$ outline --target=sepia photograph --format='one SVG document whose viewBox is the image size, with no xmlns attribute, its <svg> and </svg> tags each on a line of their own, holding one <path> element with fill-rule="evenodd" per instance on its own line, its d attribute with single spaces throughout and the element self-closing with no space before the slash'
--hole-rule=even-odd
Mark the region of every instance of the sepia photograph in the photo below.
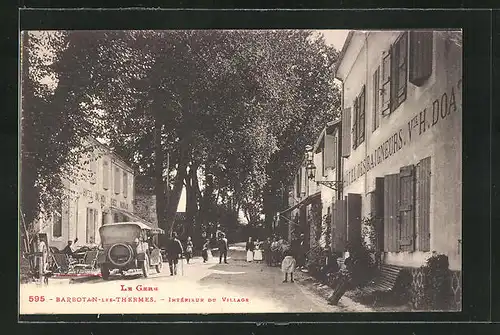
<svg viewBox="0 0 500 335">
<path fill-rule="evenodd" d="M 381 312 L 462 312 L 462 31 L 454 29 L 402 30 L 348 30 L 265 29 L 259 30 L 25 30 L 20 32 L 19 61 L 19 315 L 108 314 L 352 313 Z"/>
</svg>

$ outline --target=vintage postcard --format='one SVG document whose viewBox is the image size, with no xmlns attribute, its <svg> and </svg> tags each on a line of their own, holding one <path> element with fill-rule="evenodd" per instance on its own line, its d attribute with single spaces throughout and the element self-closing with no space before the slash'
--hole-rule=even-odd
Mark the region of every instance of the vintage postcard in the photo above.
<svg viewBox="0 0 500 335">
<path fill-rule="evenodd" d="M 19 314 L 122 314 L 297 313 L 461 311 L 462 279 L 462 31 L 452 30 L 224 30 L 22 31 L 20 49 L 20 103 Z"/>
</svg>

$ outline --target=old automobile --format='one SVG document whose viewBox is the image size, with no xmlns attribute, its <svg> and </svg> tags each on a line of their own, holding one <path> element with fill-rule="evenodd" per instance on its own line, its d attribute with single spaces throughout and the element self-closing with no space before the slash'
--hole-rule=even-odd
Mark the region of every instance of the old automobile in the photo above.
<svg viewBox="0 0 500 335">
<path fill-rule="evenodd" d="M 118 223 L 105 224 L 99 228 L 99 232 L 101 239 L 101 246 L 98 256 L 97 263 L 100 268 L 102 277 L 105 281 L 109 279 L 110 272 L 116 270 L 123 275 L 133 272 L 142 272 L 143 277 L 148 277 L 153 266 L 158 274 L 162 271 L 163 261 L 160 250 L 154 242 L 154 235 L 165 233 L 162 229 L 151 227 L 144 223 L 140 222 L 116 222 Z"/>
</svg>

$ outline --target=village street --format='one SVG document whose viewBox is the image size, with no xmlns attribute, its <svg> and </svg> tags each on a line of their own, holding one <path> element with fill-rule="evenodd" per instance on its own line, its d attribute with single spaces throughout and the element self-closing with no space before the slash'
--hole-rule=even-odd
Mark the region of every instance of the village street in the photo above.
<svg viewBox="0 0 500 335">
<path fill-rule="evenodd" d="M 90 313 L 94 314 L 123 313 L 276 313 L 340 312 L 350 311 L 348 297 L 343 297 L 339 306 L 331 306 L 322 298 L 302 284 L 305 275 L 299 272 L 295 283 L 282 283 L 283 278 L 279 267 L 270 267 L 262 263 L 247 263 L 244 259 L 244 244 L 238 244 L 230 247 L 228 264 L 219 264 L 215 257 L 205 264 L 198 256 L 188 265 L 184 259 L 183 274 L 179 263 L 179 274 L 171 277 L 166 262 L 160 275 L 152 271 L 149 278 L 133 275 L 125 277 L 119 276 L 111 277 L 108 282 L 99 277 L 89 278 L 80 278 L 75 280 L 51 278 L 47 287 L 37 287 L 30 285 L 21 285 L 21 297 L 36 296 L 45 296 L 45 302 L 24 303 L 22 307 L 32 312 L 43 313 L 48 310 L 58 313 Z M 158 290 L 156 291 L 137 291 L 139 285 Z M 130 287 L 132 291 L 123 291 L 121 287 L 126 288 Z"/>
</svg>

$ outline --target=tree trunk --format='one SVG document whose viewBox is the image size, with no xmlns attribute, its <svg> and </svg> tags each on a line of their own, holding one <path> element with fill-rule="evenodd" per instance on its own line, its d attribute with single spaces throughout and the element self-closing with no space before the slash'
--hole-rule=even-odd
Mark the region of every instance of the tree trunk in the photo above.
<svg viewBox="0 0 500 335">
<path fill-rule="evenodd" d="M 197 196 L 195 186 L 195 179 L 197 179 L 196 171 L 198 167 L 194 166 L 191 166 L 187 175 L 185 179 L 186 183 L 186 205 L 187 226 L 186 228 L 187 236 L 191 236 L 193 239 L 193 234 L 195 229 L 196 223 L 196 215 L 198 210 L 197 203 Z"/>
<path fill-rule="evenodd" d="M 163 176 L 164 168 L 164 150 L 162 146 L 161 136 L 162 138 L 163 125 L 159 117 L 155 117 L 155 124 L 154 144 L 155 160 L 154 162 L 155 166 L 155 173 L 154 171 L 155 179 L 156 213 L 157 213 L 158 226 L 161 227 L 166 228 L 165 223 L 165 208 L 166 210 L 165 201 L 166 198 L 165 193 L 165 188 Z"/>
</svg>

